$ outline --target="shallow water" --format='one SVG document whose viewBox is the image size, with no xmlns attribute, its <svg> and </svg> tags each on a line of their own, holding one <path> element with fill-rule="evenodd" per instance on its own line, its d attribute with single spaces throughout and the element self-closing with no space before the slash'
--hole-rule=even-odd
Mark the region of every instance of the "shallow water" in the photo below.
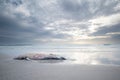
<svg viewBox="0 0 120 80">
<path fill-rule="evenodd" d="M 30 53 L 40 53 L 49 54 L 51 53 L 66 57 L 68 59 L 70 59 L 66 62 L 71 63 L 78 64 L 95 65 L 120 65 L 120 46 L 119 44 L 115 45 L 116 44 L 112 45 L 49 45 L 33 46 L 0 46 L 0 53 L 1 53 L 11 56 L 13 58 L 19 55 Z M 70 61 L 73 60 L 75 61 Z"/>
</svg>

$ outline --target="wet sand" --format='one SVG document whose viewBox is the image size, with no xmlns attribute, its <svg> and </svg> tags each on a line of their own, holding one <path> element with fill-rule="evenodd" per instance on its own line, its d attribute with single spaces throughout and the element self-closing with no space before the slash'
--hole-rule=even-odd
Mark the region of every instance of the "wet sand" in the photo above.
<svg viewBox="0 0 120 80">
<path fill-rule="evenodd" d="M 108 66 L 98 65 L 85 65 L 71 64 L 67 64 L 51 63 L 41 63 L 33 61 L 24 61 L 8 60 L 4 60 L 0 61 L 0 80 L 119 80 L 120 78 L 120 66 L 109 66 L 107 65 Z"/>
</svg>

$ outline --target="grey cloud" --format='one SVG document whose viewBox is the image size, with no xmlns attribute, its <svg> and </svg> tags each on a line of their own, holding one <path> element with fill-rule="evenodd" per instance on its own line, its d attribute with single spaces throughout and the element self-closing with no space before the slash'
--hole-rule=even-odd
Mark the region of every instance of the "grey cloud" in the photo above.
<svg viewBox="0 0 120 80">
<path fill-rule="evenodd" d="M 31 45 L 33 44 L 29 41 L 31 40 L 24 39 L 22 38 L 18 39 L 14 37 L 0 37 L 0 46 L 4 46 L 15 45 L 13 46 L 20 45 Z"/>
<path fill-rule="evenodd" d="M 39 25 L 36 23 L 35 22 L 33 26 L 30 25 L 26 26 L 19 24 L 22 23 L 21 20 L 15 18 L 15 19 L 10 18 L 9 16 L 4 16 L 6 15 L 1 14 L 0 19 L 0 45 L 25 45 L 37 43 L 33 40 L 37 38 L 41 39 L 45 39 L 48 40 L 46 39 L 57 38 L 64 38 L 68 35 L 62 34 L 53 33 L 52 31 L 44 29 L 45 25 L 44 27 L 44 24 L 40 23 L 42 24 L 39 23 Z M 43 42 L 38 42 L 41 43 Z"/>
<path fill-rule="evenodd" d="M 13 13 L 9 13 L 9 12 L 8 10 L 7 12 L 7 9 L 6 10 L 8 4 L 12 5 L 16 5 L 14 6 L 17 7 L 19 3 L 20 6 L 22 4 L 21 0 L 20 1 L 14 0 L 6 0 L 6 2 L 4 1 L 2 1 L 3 5 L 1 6 L 2 8 L 0 8 L 1 9 L 0 16 L 0 45 L 14 45 L 18 44 L 19 45 L 30 44 L 35 43 L 34 40 L 34 39 L 39 38 L 47 38 L 53 36 L 53 33 L 50 31 L 45 30 L 44 28 L 44 24 L 37 19 L 38 18 L 32 17 L 34 16 L 28 17 L 24 16 L 25 18 L 21 18 L 23 17 L 23 15 L 17 13 L 13 14 Z M 27 25 L 22 25 L 20 24 L 26 23 L 26 21 L 28 25 L 26 26 Z M 6 11 L 7 13 L 8 11 L 9 15 L 5 15 L 5 13 Z M 11 18 L 11 15 L 14 15 L 14 18 Z M 2 9 L 3 7 L 5 9 Z M 7 5 L 5 5 L 6 3 Z"/>
<path fill-rule="evenodd" d="M 20 30 L 21 30 L 21 26 L 20 28 L 19 25 L 18 20 L 15 20 L 10 18 L 3 15 L 1 15 L 0 18 L 0 27 L 2 32 L 3 28 L 5 30 L 12 31 L 16 31 L 16 32 Z M 9 26 L 10 26 L 10 27 L 9 28 Z"/>
<path fill-rule="evenodd" d="M 98 11 L 97 9 L 95 14 L 105 15 L 109 16 L 108 15 L 114 14 L 112 13 L 116 13 L 118 12 L 114 10 L 114 8 L 119 2 L 114 0 L 108 1 L 110 0 L 101 0 L 100 5 L 99 4 L 99 3 L 95 6 L 98 7 L 99 7 Z M 97 6 L 97 5 L 98 5 L 98 6 Z"/>
<path fill-rule="evenodd" d="M 21 5 L 23 2 L 22 0 L 3 0 L 7 3 L 10 3 L 14 5 L 15 6 Z"/>
<path fill-rule="evenodd" d="M 112 38 L 112 39 L 116 39 L 120 40 L 120 34 L 115 34 L 117 35 L 113 35 Z"/>
<path fill-rule="evenodd" d="M 93 18 L 93 17 L 103 15 L 110 15 L 114 13 L 116 13 L 119 11 L 114 11 L 114 7 L 118 4 L 118 1 L 110 0 L 112 1 L 106 0 L 96 0 L 98 1 L 94 0 L 90 1 L 92 0 L 75 0 L 77 1 L 69 0 L 62 0 L 61 3 L 61 7 L 62 7 L 64 12 L 66 12 L 66 14 L 69 14 L 71 18 L 82 20 Z"/>
<path fill-rule="evenodd" d="M 15 44 L 30 43 L 37 43 L 33 40 L 38 39 L 42 39 L 46 40 L 55 39 L 65 39 L 72 36 L 65 33 L 61 33 L 65 31 L 67 31 L 65 32 L 75 29 L 75 30 L 78 29 L 82 30 L 84 29 L 86 33 L 89 27 L 89 24 L 77 24 L 71 23 L 69 26 L 69 21 L 65 24 L 58 24 L 59 27 L 55 27 L 57 26 L 55 25 L 52 26 L 55 30 L 48 30 L 47 28 L 46 30 L 47 25 L 53 22 L 61 20 L 67 20 L 71 19 L 72 21 L 79 22 L 82 20 L 88 20 L 97 16 L 104 15 L 110 15 L 114 13 L 114 14 L 119 12 L 113 10 L 113 9 L 118 3 L 119 2 L 106 0 L 107 1 L 101 0 L 93 0 L 93 2 L 90 0 L 75 0 L 77 1 L 69 0 L 53 0 L 52 2 L 45 0 L 34 0 L 36 1 L 30 0 L 0 0 L 0 43 L 1 45 L 10 43 L 12 44 L 17 43 Z M 115 32 L 120 31 L 119 25 L 114 26 L 109 28 L 100 28 L 96 33 L 90 34 L 93 35 L 101 35 L 105 34 L 109 32 Z M 110 37 L 113 38 L 117 38 L 117 41 L 119 36 L 120 35 L 112 36 Z M 104 4 L 107 2 L 111 2 L 106 5 Z M 56 30 L 57 30 L 61 30 L 59 32 L 55 31 Z M 29 14 L 30 15 L 25 15 L 25 14 Z M 20 6 L 20 10 L 19 8 Z"/>
<path fill-rule="evenodd" d="M 110 26 L 106 26 L 99 28 L 98 28 L 97 32 L 95 32 L 89 35 L 96 35 L 94 36 L 105 35 L 106 33 L 115 32 L 119 32 L 120 30 L 120 24 L 115 24 L 117 25 Z"/>
<path fill-rule="evenodd" d="M 71 18 L 78 19 L 76 18 L 80 19 L 78 18 L 83 19 L 88 18 L 89 14 L 90 16 L 91 14 L 88 9 L 89 9 L 89 7 L 88 2 L 84 1 L 83 0 L 80 4 L 78 1 L 78 0 L 77 1 L 69 0 L 62 0 L 61 5 L 62 7 L 64 12 L 66 12 L 66 14 L 69 14 Z M 86 16 L 87 16 L 87 17 L 86 18 Z"/>
<path fill-rule="evenodd" d="M 91 34 L 88 35 L 91 36 L 111 36 L 108 38 L 106 38 L 106 41 L 110 41 L 114 43 L 120 43 L 120 34 L 116 34 L 112 35 L 113 34 L 109 35 L 107 34 L 110 33 L 120 32 L 120 24 L 115 24 L 117 25 L 109 26 L 110 27 L 106 26 L 100 28 L 95 32 Z"/>
<path fill-rule="evenodd" d="M 1 15 L 0 18 L 0 45 L 4 45 L 8 44 L 6 45 L 13 44 L 19 44 L 25 42 L 25 43 L 31 41 L 27 39 L 27 34 L 26 37 L 26 38 L 22 36 L 24 36 L 26 35 L 24 34 L 28 32 L 28 28 L 27 30 L 22 27 L 19 22 L 20 22 L 20 21 L 16 19 L 12 19 L 3 15 Z"/>
<path fill-rule="evenodd" d="M 111 40 L 113 42 L 118 44 L 119 42 L 120 44 L 120 34 L 116 34 L 114 35 L 110 35 L 112 36 L 108 39 Z"/>
</svg>

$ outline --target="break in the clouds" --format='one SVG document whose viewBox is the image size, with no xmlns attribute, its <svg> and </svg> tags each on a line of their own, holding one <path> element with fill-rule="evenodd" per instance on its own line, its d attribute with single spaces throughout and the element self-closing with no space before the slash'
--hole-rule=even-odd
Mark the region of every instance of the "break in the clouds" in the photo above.
<svg viewBox="0 0 120 80">
<path fill-rule="evenodd" d="M 0 0 L 0 45 L 14 45 L 18 44 L 19 45 L 45 43 L 87 43 L 85 44 L 92 43 L 120 43 L 120 1 L 118 0 L 33 0 Z"/>
</svg>

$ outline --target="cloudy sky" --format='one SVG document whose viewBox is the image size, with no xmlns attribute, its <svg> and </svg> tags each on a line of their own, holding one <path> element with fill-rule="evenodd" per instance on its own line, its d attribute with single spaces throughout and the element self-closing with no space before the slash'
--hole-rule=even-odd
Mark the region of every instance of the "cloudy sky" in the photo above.
<svg viewBox="0 0 120 80">
<path fill-rule="evenodd" d="M 0 0 L 0 45 L 22 45 L 50 43 L 77 44 L 91 44 L 116 43 L 120 43 L 120 0 Z"/>
</svg>

